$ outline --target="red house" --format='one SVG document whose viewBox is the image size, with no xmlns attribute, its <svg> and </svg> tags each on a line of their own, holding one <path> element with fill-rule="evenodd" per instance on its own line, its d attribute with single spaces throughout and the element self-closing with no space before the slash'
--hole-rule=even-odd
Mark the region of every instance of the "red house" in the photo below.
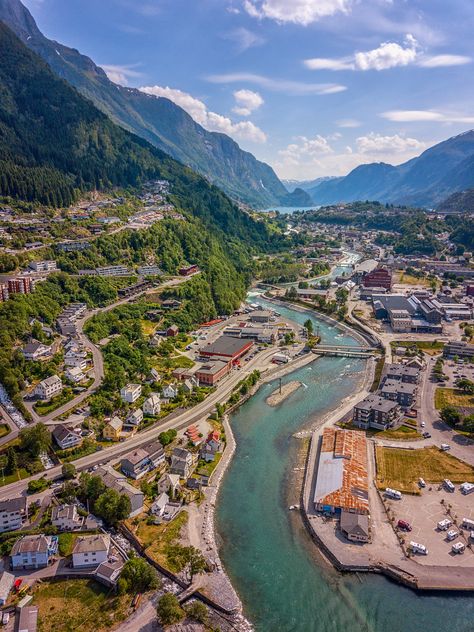
<svg viewBox="0 0 474 632">
<path fill-rule="evenodd" d="M 179 270 L 179 274 L 182 276 L 189 276 L 199 271 L 199 268 L 197 264 L 192 264 L 192 265 L 185 267 L 181 267 Z"/>
<path fill-rule="evenodd" d="M 392 278 L 391 274 L 387 269 L 383 268 L 379 268 L 367 273 L 363 278 L 362 282 L 364 287 L 382 287 L 390 291 L 392 284 Z"/>
<path fill-rule="evenodd" d="M 177 336 L 179 332 L 179 328 L 175 325 L 171 325 L 171 326 L 167 328 L 166 332 L 166 336 L 169 337 L 173 337 Z"/>
</svg>

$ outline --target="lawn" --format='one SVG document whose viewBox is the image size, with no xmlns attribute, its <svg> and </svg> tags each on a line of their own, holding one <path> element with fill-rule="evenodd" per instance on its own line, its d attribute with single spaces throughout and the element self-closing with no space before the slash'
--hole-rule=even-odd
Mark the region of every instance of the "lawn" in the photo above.
<svg viewBox="0 0 474 632">
<path fill-rule="evenodd" d="M 411 427 L 408 425 L 402 425 L 396 429 L 383 431 L 376 434 L 377 438 L 392 440 L 411 440 L 421 438 L 421 435 L 417 431 L 415 427 Z"/>
<path fill-rule="evenodd" d="M 43 416 L 48 414 L 52 412 L 70 401 L 74 398 L 74 394 L 71 389 L 66 389 L 59 395 L 46 402 L 38 402 L 34 404 L 33 408 L 37 414 Z"/>
<path fill-rule="evenodd" d="M 430 285 L 428 280 L 425 278 L 420 278 L 406 273 L 406 272 L 401 271 L 396 274 L 395 278 L 394 283 L 410 285 L 418 285 L 426 287 Z"/>
<path fill-rule="evenodd" d="M 447 388 L 437 388 L 435 394 L 435 407 L 439 410 L 446 406 L 465 407 L 474 407 L 474 396 L 466 393 L 459 389 Z"/>
<path fill-rule="evenodd" d="M 198 474 L 206 476 L 210 476 L 217 466 L 222 456 L 220 452 L 215 455 L 214 461 L 207 463 L 203 460 L 200 461 L 196 470 Z"/>
<path fill-rule="evenodd" d="M 431 341 L 423 341 L 392 341 L 390 344 L 392 348 L 403 347 L 408 348 L 416 346 L 419 350 L 428 351 L 443 351 L 445 344 L 444 342 L 435 340 Z"/>
<path fill-rule="evenodd" d="M 160 564 L 173 572 L 177 571 L 169 561 L 166 552 L 168 546 L 179 543 L 181 531 L 188 521 L 188 513 L 182 510 L 171 522 L 158 525 L 147 525 L 146 519 L 141 522 L 136 533 L 136 535 L 146 549 L 146 553 L 153 559 Z"/>
<path fill-rule="evenodd" d="M 157 329 L 158 323 L 146 319 L 142 319 L 141 322 L 141 327 L 144 335 L 147 336 L 152 336 L 156 329 Z"/>
<path fill-rule="evenodd" d="M 35 589 L 32 603 L 39 606 L 39 632 L 56 632 L 60 630 L 64 632 L 102 632 L 111 628 L 127 617 L 130 600 L 129 596 L 118 596 L 112 591 L 92 580 L 75 579 L 70 580 L 40 583 Z"/>
<path fill-rule="evenodd" d="M 382 488 L 390 487 L 403 492 L 414 493 L 419 493 L 418 480 L 421 476 L 428 483 L 438 483 L 448 477 L 454 484 L 474 480 L 474 468 L 453 456 L 434 447 L 412 450 L 385 448 L 381 446 L 376 446 L 377 474 L 377 487 Z"/>
<path fill-rule="evenodd" d="M 32 475 L 24 468 L 19 468 L 16 472 L 7 475 L 1 476 L 0 474 L 0 486 L 8 485 L 28 477 Z"/>
</svg>

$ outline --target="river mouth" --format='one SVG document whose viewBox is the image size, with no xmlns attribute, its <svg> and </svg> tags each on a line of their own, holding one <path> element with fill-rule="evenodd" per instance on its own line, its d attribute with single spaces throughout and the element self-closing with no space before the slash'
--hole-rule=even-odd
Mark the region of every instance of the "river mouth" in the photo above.
<svg viewBox="0 0 474 632">
<path fill-rule="evenodd" d="M 294 433 L 308 427 L 338 406 L 339 402 L 357 389 L 364 371 L 365 360 L 341 358 L 320 358 L 284 377 L 282 383 L 297 380 L 305 384 L 278 406 L 272 408 L 264 402 L 278 384 L 274 381 L 266 384 L 232 416 L 231 422 L 237 445 L 235 454 L 222 483 L 216 510 L 216 526 L 221 543 L 220 552 L 223 564 L 244 605 L 244 612 L 258 632 L 402 632 L 435 631 L 473 632 L 474 600 L 467 596 L 422 596 L 376 575 L 340 575 L 324 560 L 305 530 L 298 511 L 289 511 L 289 505 L 299 503 L 305 439 L 295 439 Z M 354 339 L 325 322 L 314 319 L 325 342 L 354 343 Z M 279 305 L 282 317 L 300 322 L 309 316 Z"/>
</svg>

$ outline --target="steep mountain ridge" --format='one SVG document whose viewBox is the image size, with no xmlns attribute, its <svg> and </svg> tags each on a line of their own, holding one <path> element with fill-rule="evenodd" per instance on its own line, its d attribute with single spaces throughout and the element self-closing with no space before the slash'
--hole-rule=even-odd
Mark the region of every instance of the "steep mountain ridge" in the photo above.
<svg viewBox="0 0 474 632">
<path fill-rule="evenodd" d="M 67 81 L 119 125 L 143 138 L 201 174 L 239 201 L 257 206 L 268 206 L 274 204 L 289 203 L 288 192 L 269 165 L 257 160 L 251 153 L 243 151 L 236 142 L 224 134 L 208 131 L 198 124 L 181 108 L 168 99 L 147 95 L 136 89 L 123 87 L 110 81 L 105 72 L 88 57 L 73 49 L 45 37 L 38 28 L 30 13 L 19 0 L 0 0 L 0 20 L 6 23 L 27 46 L 42 57 L 56 74 Z"/>
<path fill-rule="evenodd" d="M 329 204 L 369 199 L 392 203 L 425 206 L 435 206 L 450 194 L 474 186 L 474 129 L 450 138 L 424 151 L 421 155 L 395 167 L 384 163 L 373 163 L 358 166 L 346 176 L 319 183 L 308 191 L 316 204 Z"/>
</svg>

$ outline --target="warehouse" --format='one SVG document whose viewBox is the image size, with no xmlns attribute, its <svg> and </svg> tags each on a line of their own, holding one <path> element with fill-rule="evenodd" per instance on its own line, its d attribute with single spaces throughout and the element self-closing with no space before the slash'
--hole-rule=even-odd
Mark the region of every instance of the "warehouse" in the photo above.
<svg viewBox="0 0 474 632">
<path fill-rule="evenodd" d="M 248 340 L 243 340 L 239 338 L 223 335 L 214 342 L 204 347 L 200 351 L 200 355 L 207 358 L 211 358 L 215 360 L 222 360 L 227 361 L 231 360 L 235 362 L 249 351 L 253 347 L 253 342 Z"/>
</svg>

